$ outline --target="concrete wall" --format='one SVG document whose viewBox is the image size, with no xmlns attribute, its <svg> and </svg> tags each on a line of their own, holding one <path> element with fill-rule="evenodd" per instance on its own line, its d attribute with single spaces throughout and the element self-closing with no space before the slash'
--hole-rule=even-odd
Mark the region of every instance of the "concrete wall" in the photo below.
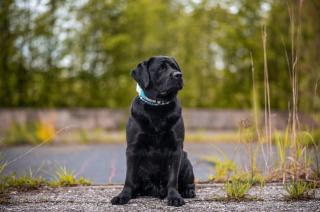
<svg viewBox="0 0 320 212">
<path fill-rule="evenodd" d="M 33 123 L 39 121 L 43 121 L 47 123 L 51 123 L 58 129 L 66 127 L 73 129 L 90 129 L 101 128 L 107 130 L 112 130 L 123 129 L 127 120 L 129 112 L 128 110 L 100 109 L 20 109 L 0 109 L 0 132 L 3 132 L 9 128 L 15 123 L 24 124 Z M 239 128 L 239 123 L 243 120 L 252 120 L 251 111 L 235 110 L 211 110 L 189 109 L 184 109 L 183 112 L 184 121 L 187 129 L 192 130 L 196 129 L 219 130 L 235 130 Z M 272 127 L 278 129 L 284 129 L 287 124 L 288 116 L 287 112 L 272 112 Z M 310 127 L 320 127 L 311 117 L 301 114 L 300 115 L 300 121 L 302 125 L 307 125 Z M 263 117 L 259 121 L 264 122 Z"/>
</svg>

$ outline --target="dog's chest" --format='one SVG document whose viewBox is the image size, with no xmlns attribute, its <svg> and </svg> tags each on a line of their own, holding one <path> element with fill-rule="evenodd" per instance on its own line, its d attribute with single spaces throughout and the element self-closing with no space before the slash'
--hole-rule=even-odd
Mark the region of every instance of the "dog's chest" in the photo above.
<svg viewBox="0 0 320 212">
<path fill-rule="evenodd" d="M 176 150 L 177 146 L 177 142 L 173 131 L 162 131 L 159 133 L 145 134 L 146 136 L 142 146 L 145 148 L 145 152 L 150 156 L 156 156 L 162 157 L 165 153 Z"/>
<path fill-rule="evenodd" d="M 160 160 L 167 156 L 166 155 L 167 151 L 166 152 L 164 148 L 158 148 L 155 146 L 149 146 L 151 147 L 147 149 L 146 154 L 147 158 L 153 159 L 156 160 Z"/>
<path fill-rule="evenodd" d="M 169 126 L 168 127 L 168 122 L 166 117 L 152 117 L 154 118 L 150 118 L 151 123 L 150 125 L 151 129 L 152 127 L 155 133 L 160 133 L 161 131 L 166 130 Z"/>
</svg>

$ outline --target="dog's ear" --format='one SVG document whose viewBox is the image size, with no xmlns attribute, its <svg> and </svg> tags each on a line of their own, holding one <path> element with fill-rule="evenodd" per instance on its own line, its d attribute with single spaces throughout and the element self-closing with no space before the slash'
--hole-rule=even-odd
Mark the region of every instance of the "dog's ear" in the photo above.
<svg viewBox="0 0 320 212">
<path fill-rule="evenodd" d="M 150 78 L 149 73 L 147 66 L 147 62 L 145 60 L 137 65 L 136 69 L 132 70 L 131 75 L 134 80 L 144 89 L 148 87 L 150 82 Z"/>
<path fill-rule="evenodd" d="M 171 57 L 170 58 L 176 66 L 181 73 L 181 70 L 178 64 L 175 59 L 176 58 Z"/>
</svg>

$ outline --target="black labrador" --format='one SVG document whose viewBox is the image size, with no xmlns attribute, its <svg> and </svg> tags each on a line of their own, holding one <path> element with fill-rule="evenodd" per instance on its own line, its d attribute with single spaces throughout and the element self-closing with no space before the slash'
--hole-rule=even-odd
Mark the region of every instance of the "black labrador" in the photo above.
<svg viewBox="0 0 320 212">
<path fill-rule="evenodd" d="M 187 153 L 183 151 L 184 131 L 184 125 L 181 113 L 181 106 L 176 96 L 178 92 L 183 86 L 183 80 L 181 71 L 175 59 L 167 56 L 156 56 L 144 61 L 137 65 L 136 69 L 132 71 L 131 75 L 137 82 L 137 90 L 139 94 L 133 101 L 131 108 L 131 115 L 128 121 L 126 130 L 127 134 L 127 146 L 126 153 L 127 167 L 125 183 L 123 190 L 115 197 L 110 202 L 115 205 L 126 204 L 132 198 L 139 196 L 150 196 L 168 199 L 168 205 L 173 206 L 180 206 L 186 203 L 183 198 L 191 198 L 195 197 L 195 190 L 193 168 L 187 157 Z"/>
</svg>

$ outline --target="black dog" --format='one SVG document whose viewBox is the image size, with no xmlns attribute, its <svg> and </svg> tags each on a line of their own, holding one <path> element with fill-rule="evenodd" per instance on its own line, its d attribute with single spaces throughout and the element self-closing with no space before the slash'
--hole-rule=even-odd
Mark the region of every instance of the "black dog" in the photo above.
<svg viewBox="0 0 320 212">
<path fill-rule="evenodd" d="M 131 107 L 131 116 L 127 124 L 127 147 L 126 152 L 127 164 L 127 168 L 125 184 L 122 192 L 111 200 L 111 204 L 125 204 L 132 198 L 139 196 L 151 196 L 168 199 L 168 205 L 175 206 L 180 206 L 186 203 L 182 197 L 191 198 L 195 197 L 195 190 L 193 169 L 191 164 L 187 157 L 187 153 L 183 151 L 184 131 L 184 126 L 182 117 L 180 104 L 176 97 L 177 93 L 183 86 L 182 74 L 176 61 L 172 58 L 164 56 L 150 57 L 150 59 L 139 64 L 136 69 L 132 71 L 131 75 L 138 82 L 137 89 L 139 95 L 134 100 Z"/>
</svg>

